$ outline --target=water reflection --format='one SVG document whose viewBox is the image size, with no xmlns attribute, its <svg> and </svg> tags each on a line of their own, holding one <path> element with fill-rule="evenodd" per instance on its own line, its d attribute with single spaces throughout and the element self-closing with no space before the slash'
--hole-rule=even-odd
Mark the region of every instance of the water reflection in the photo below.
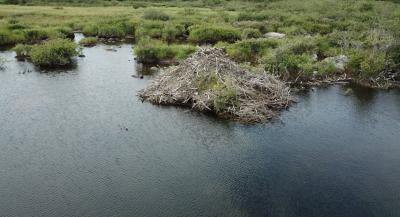
<svg viewBox="0 0 400 217">
<path fill-rule="evenodd" d="M 290 217 L 295 216 L 314 217 L 339 217 L 400 216 L 400 184 L 400 151 L 398 131 L 400 127 L 400 93 L 396 91 L 387 91 L 354 90 L 354 94 L 346 96 L 339 85 L 307 92 L 299 97 L 299 102 L 283 113 L 280 119 L 264 125 L 246 126 L 190 111 L 186 108 L 164 107 L 143 103 L 136 96 L 137 91 L 145 87 L 151 78 L 151 73 L 138 72 L 141 66 L 135 63 L 131 44 L 123 44 L 114 51 L 108 51 L 109 45 L 101 44 L 92 48 L 85 48 L 83 52 L 86 57 L 77 59 L 77 67 L 52 73 L 43 73 L 29 63 L 15 61 L 13 51 L 1 52 L 1 56 L 11 60 L 7 65 L 7 70 L 0 72 L 0 190 L 0 216 L 185 216 Z M 144 79 L 132 78 L 137 74 L 144 74 Z"/>
</svg>

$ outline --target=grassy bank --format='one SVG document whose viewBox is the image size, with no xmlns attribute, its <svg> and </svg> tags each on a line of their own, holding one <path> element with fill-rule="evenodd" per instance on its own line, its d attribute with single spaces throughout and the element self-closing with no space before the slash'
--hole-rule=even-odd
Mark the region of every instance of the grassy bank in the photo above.
<svg viewBox="0 0 400 217">
<path fill-rule="evenodd" d="M 297 1 L 293 0 L 266 2 L 254 2 L 222 1 L 161 1 L 157 2 L 121 1 L 116 2 L 92 1 L 90 7 L 72 7 L 67 5 L 82 4 L 82 1 L 71 1 L 67 4 L 56 1 L 51 2 L 55 6 L 28 6 L 6 5 L 0 6 L 0 45 L 35 44 L 45 40 L 71 37 L 71 32 L 80 31 L 89 36 L 99 38 L 134 38 L 138 43 L 138 57 L 144 62 L 150 62 L 184 58 L 195 50 L 197 45 L 209 45 L 223 48 L 229 56 L 238 62 L 251 67 L 262 68 L 287 80 L 304 81 L 342 75 L 346 74 L 361 80 L 375 80 L 380 77 L 385 78 L 399 71 L 400 61 L 400 4 L 393 1 L 382 1 L 352 0 L 348 1 L 318 0 Z M 285 33 L 284 39 L 266 39 L 263 35 L 269 32 Z M 39 5 L 44 1 L 25 1 L 30 4 Z M 108 8 L 108 3 L 117 5 Z M 145 41 L 152 43 L 146 46 Z"/>
</svg>

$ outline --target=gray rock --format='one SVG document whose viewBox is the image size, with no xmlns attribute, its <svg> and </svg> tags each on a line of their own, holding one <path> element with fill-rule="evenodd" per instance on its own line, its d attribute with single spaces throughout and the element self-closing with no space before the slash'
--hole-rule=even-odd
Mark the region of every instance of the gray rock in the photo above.
<svg viewBox="0 0 400 217">
<path fill-rule="evenodd" d="M 270 38 L 281 39 L 286 37 L 286 35 L 282 33 L 272 32 L 267 32 L 269 33 L 265 33 L 264 36 L 266 38 Z"/>
<path fill-rule="evenodd" d="M 317 54 L 313 54 L 312 56 L 312 60 L 315 61 L 319 60 L 318 59 L 318 55 Z"/>
<path fill-rule="evenodd" d="M 154 66 L 149 69 L 152 71 L 157 71 L 158 69 L 158 68 Z"/>
<path fill-rule="evenodd" d="M 328 57 L 323 60 L 322 59 L 322 63 L 327 64 L 334 64 L 337 71 L 337 72 L 341 72 L 345 71 L 346 66 L 348 62 L 348 57 L 344 55 L 341 55 L 333 57 Z"/>
</svg>

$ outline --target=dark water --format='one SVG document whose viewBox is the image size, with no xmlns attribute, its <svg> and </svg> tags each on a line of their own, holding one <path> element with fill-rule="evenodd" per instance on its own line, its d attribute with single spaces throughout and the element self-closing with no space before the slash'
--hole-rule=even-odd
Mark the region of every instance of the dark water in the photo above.
<svg viewBox="0 0 400 217">
<path fill-rule="evenodd" d="M 281 119 L 269 124 L 252 126 L 246 126 L 216 119 L 183 109 L 159 107 L 139 102 L 135 93 L 145 86 L 150 78 L 140 79 L 130 77 L 137 72 L 130 45 L 123 45 L 114 52 L 105 50 L 106 45 L 84 49 L 86 57 L 78 59 L 77 66 L 67 71 L 46 73 L 36 69 L 28 63 L 14 61 L 12 52 L 7 51 L 0 54 L 10 60 L 6 69 L 0 72 L 0 216 L 13 217 L 35 216 L 112 217 L 136 216 L 145 217 L 233 217 L 237 216 L 270 217 L 400 217 L 400 92 L 371 90 L 354 87 L 352 95 L 344 96 L 347 87 L 336 86 L 311 91 L 300 98 L 300 102 L 282 114 Z"/>
</svg>

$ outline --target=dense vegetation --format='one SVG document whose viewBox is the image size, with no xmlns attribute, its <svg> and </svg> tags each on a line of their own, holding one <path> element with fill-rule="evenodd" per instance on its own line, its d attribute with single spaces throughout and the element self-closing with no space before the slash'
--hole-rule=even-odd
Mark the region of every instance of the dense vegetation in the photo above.
<svg viewBox="0 0 400 217">
<path fill-rule="evenodd" d="M 45 42 L 41 44 L 33 45 L 26 45 L 18 44 L 14 49 L 16 53 L 18 58 L 26 58 L 32 61 L 32 63 L 38 66 L 47 67 L 60 67 L 70 65 L 72 62 L 72 58 L 78 54 L 77 49 L 77 45 L 74 43 L 66 39 L 54 39 Z"/>
<path fill-rule="evenodd" d="M 394 1 L 348 0 L 350 1 L 318 0 L 298 1 L 294 0 L 276 1 L 234 1 L 214 0 L 192 1 L 103 1 L 99 0 L 87 1 L 26 0 L 20 1 L 5 0 L 10 3 L 37 5 L 44 4 L 52 4 L 56 6 L 37 6 L 33 7 L 4 5 L 0 7 L 0 45 L 37 44 L 44 40 L 60 38 L 71 38 L 72 31 L 81 31 L 88 36 L 100 38 L 117 38 L 134 37 L 137 43 L 136 50 L 139 60 L 146 62 L 154 62 L 166 60 L 180 60 L 196 50 L 196 46 L 208 44 L 225 49 L 228 55 L 238 62 L 251 67 L 260 67 L 285 79 L 305 80 L 340 75 L 344 73 L 366 80 L 399 71 L 400 61 L 400 5 Z M 267 39 L 262 36 L 269 32 L 277 32 L 286 34 L 286 38 L 276 39 Z M 120 7 L 70 7 L 66 5 L 82 5 L 80 4 L 101 6 L 124 5 Z M 346 64 L 343 68 L 335 62 L 340 55 L 346 56 Z M 91 44 L 95 40 L 91 38 Z"/>
</svg>

